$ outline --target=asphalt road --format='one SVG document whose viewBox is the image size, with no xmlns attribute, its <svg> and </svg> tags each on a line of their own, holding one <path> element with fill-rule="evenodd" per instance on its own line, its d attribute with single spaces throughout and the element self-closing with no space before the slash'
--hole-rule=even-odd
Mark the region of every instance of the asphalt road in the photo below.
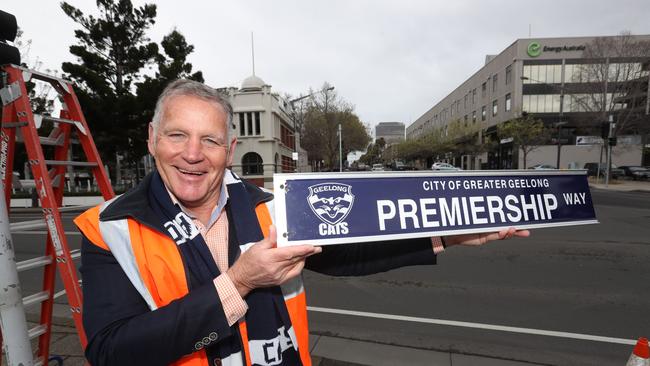
<svg viewBox="0 0 650 366">
<path fill-rule="evenodd" d="M 318 311 L 310 311 L 310 329 L 312 333 L 380 343 L 477 355 L 549 365 L 624 365 L 633 347 L 609 342 L 516 333 L 427 323 L 426 320 L 451 320 L 483 325 L 508 326 L 632 340 L 650 333 L 650 193 L 632 193 L 592 190 L 599 225 L 534 230 L 531 238 L 498 242 L 478 248 L 453 247 L 439 256 L 438 265 L 405 268 L 371 276 L 351 278 L 333 278 L 306 271 L 305 276 L 309 306 L 314 307 L 384 314 L 388 319 L 325 313 Z M 20 260 L 43 254 L 44 237 L 42 233 L 13 233 L 14 246 Z M 29 271 L 20 274 L 24 296 L 41 289 L 39 271 Z M 12 222 L 35 218 L 39 214 L 15 212 L 11 215 Z M 70 233 L 68 237 L 70 248 L 78 248 L 80 236 Z M 64 213 L 66 231 L 75 231 L 70 221 L 74 214 Z M 417 321 L 405 321 L 394 316 L 418 317 Z"/>
</svg>

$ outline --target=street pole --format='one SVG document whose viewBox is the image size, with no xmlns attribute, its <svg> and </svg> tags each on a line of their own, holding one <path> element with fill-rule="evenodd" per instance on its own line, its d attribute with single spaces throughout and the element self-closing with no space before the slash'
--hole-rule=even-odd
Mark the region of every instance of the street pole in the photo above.
<svg viewBox="0 0 650 366">
<path fill-rule="evenodd" d="M 556 168 L 560 170 L 561 158 L 561 126 L 565 123 L 563 120 L 563 115 L 564 87 L 562 86 L 560 90 L 560 103 L 558 129 L 557 152 L 557 161 Z"/>
<path fill-rule="evenodd" d="M 343 171 L 342 166 L 342 127 L 340 123 L 338 125 L 339 144 L 339 160 L 340 170 L 338 171 L 342 172 Z"/>
</svg>

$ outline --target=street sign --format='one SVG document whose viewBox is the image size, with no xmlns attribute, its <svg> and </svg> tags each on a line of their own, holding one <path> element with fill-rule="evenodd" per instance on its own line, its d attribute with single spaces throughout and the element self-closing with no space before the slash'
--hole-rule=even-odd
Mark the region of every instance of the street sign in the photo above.
<svg viewBox="0 0 650 366">
<path fill-rule="evenodd" d="M 275 224 L 278 230 L 278 245 L 307 244 L 322 245 L 497 231 L 511 226 L 520 229 L 589 224 L 597 223 L 585 171 L 461 171 L 457 172 L 412 172 L 408 173 L 388 172 L 328 174 L 274 174 Z"/>
<path fill-rule="evenodd" d="M 598 145 L 602 145 L 603 143 L 603 139 L 599 136 L 577 136 L 576 139 L 576 146 L 585 146 Z"/>
</svg>

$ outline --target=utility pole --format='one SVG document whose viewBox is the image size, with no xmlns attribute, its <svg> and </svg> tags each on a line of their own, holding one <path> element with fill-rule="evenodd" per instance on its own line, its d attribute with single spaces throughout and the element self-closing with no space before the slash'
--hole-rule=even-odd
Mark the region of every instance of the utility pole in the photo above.
<svg viewBox="0 0 650 366">
<path fill-rule="evenodd" d="M 338 171 L 342 172 L 343 171 L 342 166 L 342 127 L 340 122 L 338 125 L 339 149 L 339 160 L 340 170 Z"/>
</svg>

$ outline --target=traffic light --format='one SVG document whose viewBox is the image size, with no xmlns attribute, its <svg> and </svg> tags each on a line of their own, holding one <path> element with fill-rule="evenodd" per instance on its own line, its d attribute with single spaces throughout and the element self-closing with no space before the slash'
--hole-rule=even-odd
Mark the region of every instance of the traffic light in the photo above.
<svg viewBox="0 0 650 366">
<path fill-rule="evenodd" d="M 17 48 L 7 43 L 8 41 L 12 42 L 15 40 L 17 33 L 17 22 L 15 16 L 4 11 L 0 10 L 0 65 L 7 64 L 11 64 L 20 65 L 20 53 Z"/>
<path fill-rule="evenodd" d="M 603 139 L 607 139 L 609 136 L 610 127 L 610 123 L 608 122 L 601 122 L 601 136 Z"/>
</svg>

